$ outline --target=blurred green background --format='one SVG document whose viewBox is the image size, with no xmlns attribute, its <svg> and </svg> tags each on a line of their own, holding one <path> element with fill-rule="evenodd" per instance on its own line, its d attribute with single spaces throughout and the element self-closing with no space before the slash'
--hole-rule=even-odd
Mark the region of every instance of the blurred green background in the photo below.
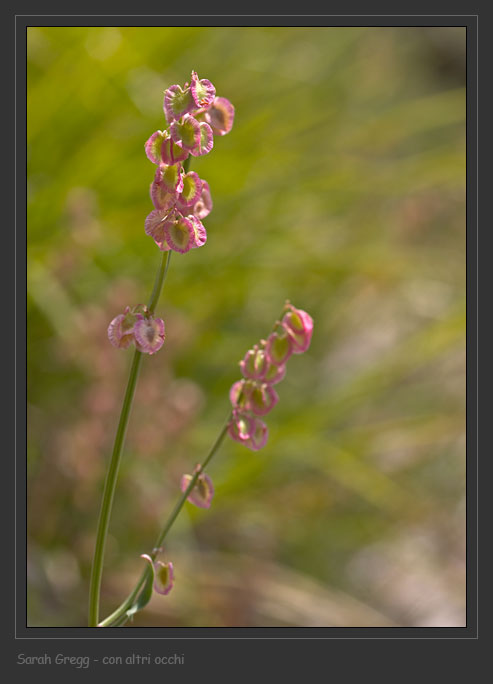
<svg viewBox="0 0 493 684">
<path fill-rule="evenodd" d="M 110 528 L 102 595 L 103 616 L 123 599 L 144 566 L 138 555 L 149 551 L 177 495 L 180 477 L 204 457 L 229 412 L 228 389 L 239 376 L 238 362 L 254 343 L 268 333 L 286 298 L 312 315 L 316 323 L 310 351 L 290 359 L 286 379 L 277 387 L 281 401 L 267 417 L 270 433 L 267 447 L 255 453 L 227 439 L 209 469 L 217 491 L 209 512 L 187 505 L 168 538 L 165 557 L 175 563 L 176 586 L 168 597 L 155 596 L 134 625 L 223 626 L 460 626 L 465 624 L 465 28 L 134 28 L 28 28 L 28 626 L 75 626 L 86 625 L 88 581 L 104 475 L 114 435 L 132 352 L 113 349 L 106 338 L 107 325 L 125 306 L 147 301 L 161 254 L 144 231 L 144 219 L 152 209 L 148 190 L 154 171 L 142 147 L 151 133 L 166 126 L 161 103 L 166 86 L 187 81 L 193 68 L 234 104 L 237 113 L 232 133 L 214 140 L 214 150 L 191 165 L 210 185 L 215 208 L 204 221 L 208 234 L 207 246 L 173 258 L 158 312 L 168 327 L 165 347 L 154 357 L 145 357 L 130 424 Z"/>
</svg>

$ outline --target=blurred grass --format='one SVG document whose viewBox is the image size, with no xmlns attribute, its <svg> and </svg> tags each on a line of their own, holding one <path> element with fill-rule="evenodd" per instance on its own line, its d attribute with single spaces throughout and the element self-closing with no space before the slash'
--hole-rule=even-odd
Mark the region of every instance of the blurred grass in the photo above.
<svg viewBox="0 0 493 684">
<path fill-rule="evenodd" d="M 168 539 L 167 555 L 176 560 L 177 587 L 168 600 L 154 601 L 135 624 L 220 625 L 329 624 L 464 625 L 465 614 L 465 28 L 33 28 L 28 28 L 28 406 L 29 625 L 85 625 L 88 577 L 102 483 L 130 358 L 107 343 L 106 325 L 125 305 L 147 300 L 159 258 L 154 242 L 143 233 L 143 220 L 152 208 L 148 192 L 153 170 L 142 149 L 146 138 L 164 124 L 161 99 L 167 85 L 185 82 L 194 68 L 236 106 L 236 120 L 230 135 L 216 139 L 212 154 L 193 160 L 193 168 L 210 183 L 215 208 L 206 221 L 208 245 L 185 255 L 175 254 L 159 309 L 169 335 L 161 353 L 145 362 L 129 432 L 112 521 L 104 582 L 103 611 L 113 609 L 140 571 L 139 554 L 148 550 L 176 495 L 179 478 L 205 454 L 226 416 L 228 387 L 239 377 L 237 361 L 271 326 L 286 298 L 312 314 L 316 326 L 310 351 L 291 360 L 278 405 L 268 417 L 270 438 L 259 454 L 228 441 L 210 468 L 217 490 L 211 511 L 187 510 Z"/>
</svg>

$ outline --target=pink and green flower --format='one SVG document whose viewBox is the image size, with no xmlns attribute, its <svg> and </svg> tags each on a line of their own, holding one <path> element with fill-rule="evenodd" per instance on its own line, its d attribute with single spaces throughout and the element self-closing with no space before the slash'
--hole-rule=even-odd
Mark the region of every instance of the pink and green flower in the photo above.
<svg viewBox="0 0 493 684">
<path fill-rule="evenodd" d="M 205 473 L 200 473 L 195 484 L 187 498 L 189 502 L 201 508 L 209 508 L 214 494 L 214 488 L 211 478 Z M 182 477 L 180 486 L 182 492 L 185 492 L 193 479 L 193 475 L 185 474 Z"/>
<path fill-rule="evenodd" d="M 202 156 L 208 153 L 212 149 L 213 145 L 213 133 L 212 129 L 208 123 L 204 122 L 199 122 L 199 133 L 200 133 L 198 142 L 195 148 L 191 149 L 190 152 L 193 156 Z"/>
<path fill-rule="evenodd" d="M 118 315 L 112 320 L 108 327 L 108 337 L 112 345 L 118 348 L 127 348 L 134 340 L 134 328 L 136 317 L 130 310 L 130 307 L 127 306 L 123 314 Z"/>
<path fill-rule="evenodd" d="M 289 305 L 290 309 L 284 316 L 282 320 L 282 324 L 284 328 L 293 341 L 293 353 L 298 354 L 305 352 L 310 346 L 313 329 L 313 320 L 310 315 L 304 311 Z"/>
<path fill-rule="evenodd" d="M 167 224 L 173 220 L 169 210 L 165 209 L 162 210 L 156 209 L 147 216 L 145 222 L 145 233 L 153 238 L 156 244 L 161 251 L 168 251 L 170 247 L 166 239 L 165 231 Z"/>
<path fill-rule="evenodd" d="M 167 137 L 167 134 L 159 130 L 154 133 L 151 136 L 145 143 L 145 151 L 147 156 L 149 160 L 155 164 L 159 164 L 162 160 L 162 156 L 161 152 L 163 144 Z"/>
<path fill-rule="evenodd" d="M 206 230 L 199 218 L 195 216 L 191 215 L 187 217 L 191 222 L 193 227 L 194 234 L 194 238 L 192 248 L 196 248 L 200 247 L 204 245 L 207 239 L 207 235 Z"/>
<path fill-rule="evenodd" d="M 173 165 L 185 161 L 189 154 L 188 150 L 184 149 L 175 143 L 169 134 L 163 141 L 161 147 L 160 156 L 163 163 L 167 165 Z"/>
<path fill-rule="evenodd" d="M 186 114 L 179 120 L 173 121 L 170 126 L 170 134 L 172 139 L 178 146 L 187 151 L 192 153 L 201 146 L 202 131 L 199 123 L 193 116 Z"/>
<path fill-rule="evenodd" d="M 192 97 L 197 108 L 208 108 L 214 101 L 216 91 L 214 85 L 207 79 L 199 79 L 196 72 L 192 71 L 190 90 Z"/>
<path fill-rule="evenodd" d="M 182 117 L 197 107 L 189 87 L 182 88 L 178 85 L 171 85 L 165 92 L 163 107 L 167 121 L 170 123 Z"/>
<path fill-rule="evenodd" d="M 265 351 L 267 358 L 271 364 L 278 365 L 283 365 L 292 354 L 294 345 L 292 338 L 287 332 L 279 333 L 274 332 L 269 335 L 265 348 Z"/>
<path fill-rule="evenodd" d="M 206 110 L 197 113 L 198 119 L 204 119 L 210 126 L 214 135 L 218 135 L 222 136 L 230 132 L 234 122 L 235 110 L 230 101 L 222 97 L 216 97 L 210 107 Z"/>
<path fill-rule="evenodd" d="M 167 243 L 171 249 L 180 253 L 186 253 L 194 246 L 195 238 L 195 232 L 194 225 L 190 217 L 183 217 L 181 214 L 177 214 L 177 218 L 175 220 L 167 222 L 164 228 L 164 233 Z"/>
<path fill-rule="evenodd" d="M 172 562 L 165 563 L 161 561 L 154 561 L 148 554 L 143 554 L 139 556 L 149 563 L 152 570 L 153 578 L 153 587 L 156 592 L 163 595 L 167 595 L 172 589 L 174 581 L 174 571 Z"/>
<path fill-rule="evenodd" d="M 179 194 L 178 201 L 179 206 L 190 207 L 196 204 L 201 196 L 202 190 L 202 182 L 197 173 L 190 171 L 182 177 L 182 188 Z"/>
<path fill-rule="evenodd" d="M 268 436 L 268 429 L 266 424 L 261 420 L 246 413 L 237 410 L 233 415 L 228 427 L 228 433 L 232 439 L 255 451 L 260 449 L 266 444 Z"/>
</svg>

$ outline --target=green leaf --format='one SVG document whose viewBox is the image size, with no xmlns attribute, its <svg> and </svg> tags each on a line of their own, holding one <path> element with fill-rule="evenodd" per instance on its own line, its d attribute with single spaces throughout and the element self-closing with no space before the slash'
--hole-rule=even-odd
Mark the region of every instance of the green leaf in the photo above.
<svg viewBox="0 0 493 684">
<path fill-rule="evenodd" d="M 146 582 L 135 603 L 126 611 L 125 616 L 130 617 L 145 607 L 149 602 L 151 598 L 153 591 L 154 574 L 154 570 L 151 565 L 151 574 L 148 578 Z"/>
</svg>

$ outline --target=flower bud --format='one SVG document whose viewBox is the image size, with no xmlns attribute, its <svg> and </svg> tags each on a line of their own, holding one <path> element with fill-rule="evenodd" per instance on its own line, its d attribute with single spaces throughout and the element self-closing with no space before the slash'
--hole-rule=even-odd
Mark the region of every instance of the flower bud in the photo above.
<svg viewBox="0 0 493 684">
<path fill-rule="evenodd" d="M 233 408 L 250 411 L 257 415 L 264 415 L 269 412 L 277 403 L 279 398 L 276 392 L 270 384 L 259 382 L 261 381 L 247 380 L 241 380 L 233 384 L 230 391 L 230 398 Z"/>
<path fill-rule="evenodd" d="M 268 338 L 266 343 L 265 352 L 268 359 L 271 364 L 278 365 L 284 364 L 293 352 L 293 342 L 291 337 L 286 333 L 281 333 L 281 334 L 274 332 Z"/>
<path fill-rule="evenodd" d="M 214 487 L 211 479 L 206 473 L 200 473 L 194 486 L 187 498 L 187 501 L 201 508 L 209 508 L 214 494 Z M 193 475 L 183 474 L 181 481 L 181 491 L 185 492 L 193 478 Z"/>
<path fill-rule="evenodd" d="M 266 383 L 254 382 L 248 391 L 248 407 L 255 415 L 264 415 L 271 411 L 273 407 L 277 404 L 279 397 L 277 393 L 272 386 Z"/>
<path fill-rule="evenodd" d="M 150 564 L 154 578 L 153 586 L 155 591 L 163 595 L 167 595 L 172 589 L 174 581 L 174 571 L 172 562 L 163 563 L 162 561 L 153 561 L 151 557 L 146 554 L 142 554 L 140 557 L 146 560 Z"/>
<path fill-rule="evenodd" d="M 228 434 L 237 442 L 244 443 L 248 440 L 255 429 L 255 419 L 247 413 L 235 409 L 233 412 L 233 417 L 228 427 Z"/>
<path fill-rule="evenodd" d="M 293 341 L 293 353 L 298 354 L 305 352 L 309 348 L 313 330 L 313 320 L 309 314 L 290 305 L 290 310 L 284 316 L 282 320 L 282 325 Z"/>
<path fill-rule="evenodd" d="M 263 379 L 264 382 L 272 385 L 277 383 L 281 381 L 284 377 L 286 372 L 286 365 L 284 364 L 277 365 L 273 364 L 269 364 L 265 372 Z"/>
<path fill-rule="evenodd" d="M 252 379 L 262 379 L 269 364 L 266 358 L 264 350 L 260 349 L 256 344 L 254 349 L 249 350 L 246 354 L 244 358 L 240 363 L 241 370 L 244 377 Z"/>
<path fill-rule="evenodd" d="M 264 447 L 267 441 L 268 435 L 268 429 L 266 424 L 261 420 L 255 417 L 254 422 L 254 427 L 249 439 L 247 441 L 245 445 L 252 450 L 256 451 Z"/>
<path fill-rule="evenodd" d="M 245 408 L 248 402 L 246 391 L 245 393 L 246 381 L 244 380 L 240 380 L 233 384 L 230 390 L 229 397 L 233 408 Z"/>
<path fill-rule="evenodd" d="M 232 439 L 244 445 L 253 450 L 258 450 L 266 445 L 268 434 L 268 429 L 265 423 L 259 419 L 240 411 L 234 411 L 232 419 L 228 427 L 228 433 Z"/>
</svg>

